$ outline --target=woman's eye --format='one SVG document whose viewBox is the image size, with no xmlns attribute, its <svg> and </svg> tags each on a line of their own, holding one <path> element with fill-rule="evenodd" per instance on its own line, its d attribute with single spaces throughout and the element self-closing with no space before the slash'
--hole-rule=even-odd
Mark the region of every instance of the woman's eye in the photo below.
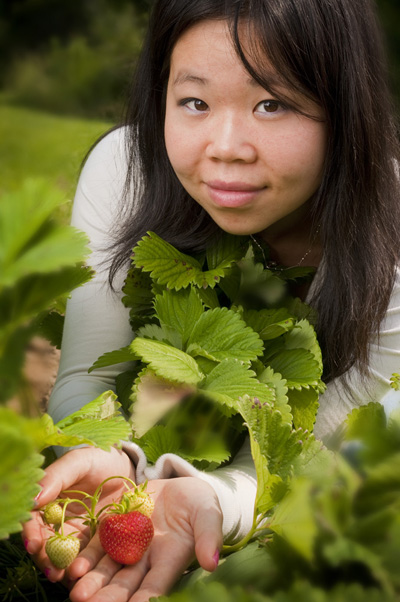
<svg viewBox="0 0 400 602">
<path fill-rule="evenodd" d="M 189 99 L 183 99 L 180 103 L 181 105 L 186 107 L 192 111 L 195 112 L 200 112 L 200 113 L 208 111 L 208 106 L 205 102 L 200 99 L 191 98 Z"/>
<path fill-rule="evenodd" d="M 262 114 L 279 114 L 283 112 L 286 108 L 283 104 L 278 101 L 274 100 L 265 100 L 257 104 L 255 111 Z"/>
</svg>

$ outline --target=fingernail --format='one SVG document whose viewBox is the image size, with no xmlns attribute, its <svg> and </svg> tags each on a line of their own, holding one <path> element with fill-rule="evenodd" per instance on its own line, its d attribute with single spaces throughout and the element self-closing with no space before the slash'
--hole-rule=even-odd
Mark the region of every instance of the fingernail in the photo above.
<svg viewBox="0 0 400 602">
<path fill-rule="evenodd" d="M 218 548 L 213 556 L 213 558 L 215 565 L 215 567 L 217 567 L 219 563 L 219 551 Z"/>
<path fill-rule="evenodd" d="M 42 491 L 41 491 L 35 496 L 34 501 L 34 507 L 37 507 L 39 505 L 38 501 L 40 496 L 41 496 Z"/>
<path fill-rule="evenodd" d="M 36 548 L 37 545 L 35 541 L 29 541 L 27 538 L 26 540 L 25 538 L 24 543 L 26 549 L 29 554 L 33 554 L 35 552 Z"/>
<path fill-rule="evenodd" d="M 47 567 L 46 567 L 43 572 L 44 572 L 45 576 L 51 581 L 50 576 L 51 572 L 51 568 Z"/>
</svg>

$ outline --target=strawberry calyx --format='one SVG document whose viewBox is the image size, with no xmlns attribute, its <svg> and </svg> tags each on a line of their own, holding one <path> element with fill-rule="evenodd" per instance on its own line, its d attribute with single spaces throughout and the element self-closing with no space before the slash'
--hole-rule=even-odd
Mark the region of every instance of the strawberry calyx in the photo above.
<svg viewBox="0 0 400 602">
<path fill-rule="evenodd" d="M 60 533 L 56 533 L 46 541 L 46 547 L 45 545 L 46 552 L 53 565 L 57 568 L 64 569 L 68 567 L 78 555 L 80 550 L 80 540 L 74 536 L 75 532 L 68 535 L 64 535 Z"/>
<path fill-rule="evenodd" d="M 134 511 L 138 511 L 150 518 L 154 509 L 154 501 L 146 490 L 147 485 L 147 481 L 139 486 L 136 485 L 130 490 L 124 493 L 120 501 L 125 513 Z"/>
</svg>

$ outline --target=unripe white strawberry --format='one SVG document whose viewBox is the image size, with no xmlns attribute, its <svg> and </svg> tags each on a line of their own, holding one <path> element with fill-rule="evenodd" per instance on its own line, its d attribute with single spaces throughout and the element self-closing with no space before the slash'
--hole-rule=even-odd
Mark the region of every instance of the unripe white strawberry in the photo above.
<svg viewBox="0 0 400 602">
<path fill-rule="evenodd" d="M 48 556 L 54 566 L 60 569 L 66 568 L 71 564 L 78 554 L 80 549 L 80 540 L 76 537 L 72 535 L 64 536 L 59 533 L 57 533 L 48 539 L 46 543 L 45 549 Z"/>
<path fill-rule="evenodd" d="M 47 524 L 54 525 L 61 525 L 62 519 L 62 507 L 56 502 L 51 502 L 44 507 L 43 512 L 43 516 L 44 520 Z"/>
<path fill-rule="evenodd" d="M 136 486 L 132 489 L 125 493 L 122 497 L 121 501 L 125 508 L 125 512 L 137 511 L 141 513 L 150 518 L 153 512 L 154 508 L 154 501 L 146 491 L 147 482 L 139 486 Z"/>
</svg>

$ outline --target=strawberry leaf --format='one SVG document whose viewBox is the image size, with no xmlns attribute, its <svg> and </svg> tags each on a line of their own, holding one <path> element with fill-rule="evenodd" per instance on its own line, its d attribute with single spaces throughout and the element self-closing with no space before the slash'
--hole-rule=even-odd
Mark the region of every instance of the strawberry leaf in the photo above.
<svg viewBox="0 0 400 602">
<path fill-rule="evenodd" d="M 33 440 L 26 436 L 25 432 L 21 432 L 28 421 L 7 408 L 0 408 L 0 452 L 2 460 L 0 464 L 0 539 L 4 539 L 12 533 L 21 531 L 21 523 L 31 519 L 30 511 L 33 507 L 33 500 L 40 490 L 38 483 L 44 474 L 40 467 L 43 462 L 43 456 L 37 453 Z"/>
<path fill-rule="evenodd" d="M 149 364 L 150 368 L 159 376 L 175 382 L 191 384 L 195 384 L 202 380 L 204 376 L 200 371 L 195 361 L 190 355 L 163 342 L 149 340 L 142 338 L 136 338 L 130 345 L 131 350 L 140 357 L 144 362 Z"/>
<path fill-rule="evenodd" d="M 158 317 L 162 326 L 170 328 L 179 333 L 181 342 L 181 348 L 185 346 L 188 339 L 196 323 L 203 313 L 203 305 L 197 292 L 191 287 L 187 289 L 178 291 L 166 291 L 161 295 L 156 296 L 154 306 Z"/>
<path fill-rule="evenodd" d="M 267 361 L 275 372 L 279 373 L 284 378 L 289 389 L 294 388 L 299 390 L 303 387 L 309 388 L 310 386 L 321 387 L 321 383 L 320 379 L 321 373 L 320 367 L 313 354 L 309 351 L 305 349 L 283 349 Z"/>
<path fill-rule="evenodd" d="M 174 289 L 179 290 L 186 287 L 195 281 L 196 275 L 199 276 L 202 272 L 200 263 L 193 258 L 180 252 L 171 245 L 152 232 L 148 232 L 146 236 L 142 238 L 134 248 L 132 257 L 135 267 L 141 269 L 145 272 L 150 272 L 150 276 L 158 283 L 166 286 L 170 289 Z"/>
<path fill-rule="evenodd" d="M 131 362 L 139 358 L 133 354 L 129 346 L 127 346 L 118 350 L 107 352 L 100 356 L 88 370 L 89 373 L 97 369 L 114 365 L 127 362 Z"/>
<path fill-rule="evenodd" d="M 260 383 L 255 377 L 255 373 L 237 360 L 231 360 L 227 359 L 218 364 L 206 377 L 201 385 L 201 389 L 207 396 L 237 412 L 241 406 L 239 402 L 241 397 L 248 394 L 258 398 L 263 402 L 273 403 L 274 399 L 274 392 L 268 385 Z"/>
<path fill-rule="evenodd" d="M 140 440 L 140 444 L 145 454 L 148 461 L 154 464 L 160 456 L 166 453 L 180 453 L 181 442 L 177 433 L 171 429 L 162 425 L 157 425 L 147 432 Z"/>
<path fill-rule="evenodd" d="M 317 534 L 317 526 L 313 515 L 311 503 L 311 492 L 313 485 L 311 482 L 305 479 L 296 479 L 292 481 L 290 491 L 277 506 L 275 511 L 268 525 L 269 528 L 287 541 L 303 556 L 308 560 L 312 561 L 314 544 Z"/>
<path fill-rule="evenodd" d="M 193 328 L 187 343 L 187 353 L 194 355 L 203 355 L 206 357 L 220 361 L 228 359 L 238 359 L 244 361 L 250 361 L 262 354 L 263 348 L 262 342 L 258 335 L 251 328 L 247 327 L 245 323 L 241 318 L 239 314 L 224 307 L 207 311 L 202 314 Z"/>
<path fill-rule="evenodd" d="M 269 340 L 278 337 L 292 329 L 294 325 L 294 319 L 284 307 L 279 309 L 266 309 L 258 311 L 252 310 L 245 311 L 243 314 L 243 318 L 247 325 L 257 332 L 262 340 Z"/>
</svg>

